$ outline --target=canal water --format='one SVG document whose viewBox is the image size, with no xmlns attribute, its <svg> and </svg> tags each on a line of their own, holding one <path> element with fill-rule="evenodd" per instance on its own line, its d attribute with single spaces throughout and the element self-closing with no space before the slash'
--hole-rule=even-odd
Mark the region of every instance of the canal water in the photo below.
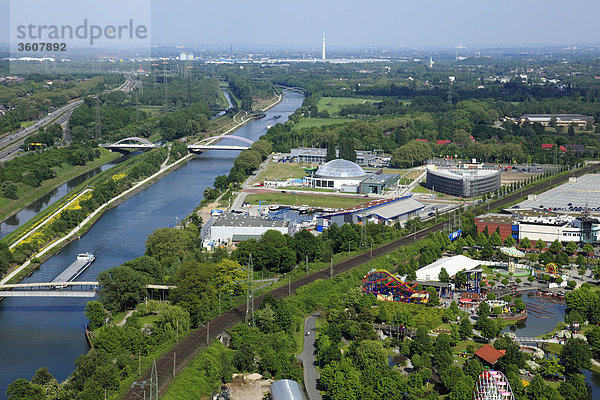
<svg viewBox="0 0 600 400">
<path fill-rule="evenodd" d="M 102 271 L 144 254 L 146 236 L 158 228 L 173 225 L 190 213 L 201 202 L 204 189 L 212 184 L 216 176 L 228 173 L 239 152 L 221 151 L 209 151 L 193 159 L 179 169 L 104 214 L 88 233 L 64 248 L 61 253 L 52 257 L 23 282 L 50 281 L 75 260 L 77 253 L 88 251 L 96 254 L 96 261 L 77 279 L 83 281 L 95 280 Z M 37 369 L 45 366 L 61 382 L 73 371 L 75 359 L 89 350 L 84 337 L 85 318 L 83 312 L 87 299 L 45 298 L 7 298 L 0 302 L 0 386 L 0 399 L 5 399 L 5 391 L 8 384 L 18 378 L 30 379 Z M 236 135 L 255 140 L 265 133 L 268 125 L 286 121 L 288 116 L 301 106 L 304 96 L 298 93 L 286 91 L 283 101 L 267 112 L 265 118 L 249 122 L 236 131 Z M 233 140 L 227 139 L 222 144 L 239 144 Z M 273 120 L 275 115 L 281 115 L 281 119 Z"/>
<path fill-rule="evenodd" d="M 74 188 L 88 179 L 112 167 L 125 160 L 128 157 L 124 156 L 80 175 L 59 186 L 18 212 L 4 221 L 0 223 L 0 239 L 17 229 L 32 218 L 68 193 Z"/>
</svg>

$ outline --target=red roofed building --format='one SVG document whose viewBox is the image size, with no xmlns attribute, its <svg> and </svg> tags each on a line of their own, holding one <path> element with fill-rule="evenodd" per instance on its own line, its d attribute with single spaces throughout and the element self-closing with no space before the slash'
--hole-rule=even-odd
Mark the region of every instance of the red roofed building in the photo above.
<svg viewBox="0 0 600 400">
<path fill-rule="evenodd" d="M 559 148 L 562 152 L 566 152 L 567 150 L 568 149 L 564 146 L 562 144 Z"/>
<path fill-rule="evenodd" d="M 415 141 L 420 142 L 430 142 L 426 139 L 415 139 Z"/>
<path fill-rule="evenodd" d="M 482 362 L 485 365 L 492 367 L 496 364 L 501 357 L 505 355 L 505 350 L 497 350 L 492 345 L 486 344 L 480 348 L 474 353 Z"/>
<path fill-rule="evenodd" d="M 470 138 L 472 142 L 475 142 L 475 137 L 474 139 L 473 135 L 470 135 Z"/>
<path fill-rule="evenodd" d="M 436 144 L 439 145 L 444 145 L 449 144 L 452 142 L 449 140 L 437 140 Z"/>
<path fill-rule="evenodd" d="M 553 148 L 553 144 L 549 143 L 543 143 L 541 147 L 542 150 L 548 150 Z"/>
</svg>

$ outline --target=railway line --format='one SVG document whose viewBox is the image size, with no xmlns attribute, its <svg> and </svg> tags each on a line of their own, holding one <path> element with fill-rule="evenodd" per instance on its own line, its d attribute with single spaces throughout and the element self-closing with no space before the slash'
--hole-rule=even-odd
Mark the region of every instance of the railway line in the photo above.
<svg viewBox="0 0 600 400">
<path fill-rule="evenodd" d="M 159 395 L 164 394 L 169 384 L 178 373 L 185 368 L 206 345 L 222 332 L 231 328 L 245 319 L 245 304 L 243 304 L 215 318 L 202 327 L 196 330 L 156 360 L 158 379 Z M 492 209 L 503 206 L 531 194 L 546 190 L 555 185 L 566 182 L 569 178 L 599 171 L 600 164 L 591 164 L 580 169 L 540 183 L 530 188 L 520 190 L 493 201 L 468 210 L 477 215 Z M 425 237 L 430 233 L 442 230 L 446 222 L 440 222 L 432 226 L 401 238 L 372 250 L 373 257 L 383 256 L 401 247 L 412 243 Z M 284 285 L 268 293 L 279 299 L 294 293 L 297 289 L 318 279 L 326 279 L 331 277 L 329 268 L 313 273 L 290 283 L 289 287 Z M 150 381 L 151 369 L 147 369 L 137 382 L 147 382 L 143 385 L 135 384 L 129 389 L 123 398 L 129 400 L 134 400 L 150 397 Z M 345 260 L 332 266 L 334 276 L 348 271 L 371 260 L 370 251 L 366 252 Z M 260 304 L 264 295 L 255 298 L 256 303 Z"/>
</svg>

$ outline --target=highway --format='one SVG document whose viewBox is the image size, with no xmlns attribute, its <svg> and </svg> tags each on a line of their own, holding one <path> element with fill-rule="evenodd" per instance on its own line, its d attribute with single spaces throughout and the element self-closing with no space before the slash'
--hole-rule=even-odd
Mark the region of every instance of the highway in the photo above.
<svg viewBox="0 0 600 400">
<path fill-rule="evenodd" d="M 316 327 L 316 321 L 320 313 L 316 313 L 306 317 L 304 325 L 304 338 L 303 351 L 297 358 L 302 361 L 303 365 L 305 387 L 308 394 L 309 400 L 321 400 L 321 396 L 319 391 L 317 388 L 317 381 L 319 377 L 315 365 L 315 344 L 317 332 Z"/>
<path fill-rule="evenodd" d="M 159 389 L 159 394 L 164 394 L 173 377 L 173 353 L 176 353 L 176 360 L 175 375 L 184 369 L 207 344 L 207 339 L 212 340 L 222 332 L 231 328 L 245 319 L 246 304 L 245 303 L 215 318 L 186 337 L 160 358 L 156 360 L 157 366 Z M 593 164 L 580 169 L 538 184 L 526 189 L 517 191 L 493 201 L 468 210 L 477 216 L 491 209 L 504 206 L 529 195 L 546 190 L 555 185 L 567 182 L 570 177 L 600 171 L 600 164 Z M 386 255 L 402 247 L 424 238 L 431 233 L 441 231 L 448 222 L 443 221 L 436 224 L 373 249 L 371 254 L 374 258 Z M 289 289 L 287 285 L 268 292 L 277 299 L 286 297 L 294 293 L 298 288 L 320 279 L 327 279 L 331 276 L 328 268 L 310 274 L 290 283 Z M 370 251 L 365 252 L 333 265 L 333 276 L 340 274 L 367 263 L 371 260 Z M 130 400 L 137 400 L 149 396 L 149 387 L 132 386 L 123 398 Z M 146 370 L 137 381 L 150 381 L 151 370 Z M 256 305 L 260 304 L 264 295 L 255 298 Z"/>
<path fill-rule="evenodd" d="M 46 126 L 56 119 L 59 118 L 55 123 L 63 124 L 66 115 L 73 110 L 83 102 L 83 100 L 76 100 L 48 114 L 29 127 L 23 129 L 16 133 L 6 135 L 0 139 L 0 161 L 6 161 L 12 158 L 17 154 L 19 149 L 24 143 L 26 138 L 41 128 Z"/>
<path fill-rule="evenodd" d="M 8 161 L 18 155 L 20 147 L 25 143 L 25 139 L 30 135 L 53 122 L 61 125 L 69 119 L 72 111 L 82 103 L 84 99 L 78 99 L 70 102 L 62 107 L 47 114 L 39 120 L 29 127 L 23 129 L 18 132 L 6 135 L 0 138 L 0 162 Z M 115 89 L 105 91 L 107 92 L 118 91 L 129 92 L 139 86 L 138 82 L 129 77 L 127 77 L 124 83 Z"/>
</svg>

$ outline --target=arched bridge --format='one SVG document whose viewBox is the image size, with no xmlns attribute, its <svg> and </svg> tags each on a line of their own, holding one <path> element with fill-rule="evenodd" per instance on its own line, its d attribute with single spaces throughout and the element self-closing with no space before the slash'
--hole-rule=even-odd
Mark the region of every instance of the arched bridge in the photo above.
<svg viewBox="0 0 600 400">
<path fill-rule="evenodd" d="M 100 144 L 99 147 L 102 147 L 112 151 L 128 151 L 143 150 L 152 149 L 160 147 L 160 145 L 153 143 L 145 138 L 135 137 L 128 137 L 111 144 Z"/>
<path fill-rule="evenodd" d="M 203 139 L 198 142 L 188 146 L 188 151 L 195 153 L 201 153 L 208 150 L 239 150 L 239 151 L 247 149 L 255 142 L 251 140 L 243 137 L 233 135 L 220 135 Z M 220 145 L 212 144 L 223 139 L 232 139 L 238 141 L 243 142 L 247 144 L 246 146 L 226 145 Z"/>
</svg>

